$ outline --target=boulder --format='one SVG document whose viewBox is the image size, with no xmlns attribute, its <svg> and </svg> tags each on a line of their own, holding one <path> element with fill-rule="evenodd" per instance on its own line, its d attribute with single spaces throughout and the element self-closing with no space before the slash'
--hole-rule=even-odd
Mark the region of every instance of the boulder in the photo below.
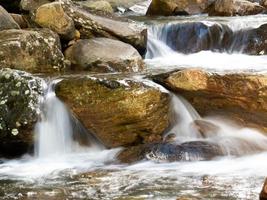
<svg viewBox="0 0 267 200">
<path fill-rule="evenodd" d="M 267 8 L 267 0 L 261 0 L 260 3 L 260 5 L 264 7 L 265 8 Z"/>
<path fill-rule="evenodd" d="M 1 6 L 0 7 L 0 31 L 8 29 L 17 29 L 21 28 L 19 26 L 8 12 Z"/>
<path fill-rule="evenodd" d="M 52 2 L 54 3 L 45 4 L 41 6 L 37 9 L 33 19 L 36 23 L 42 27 L 51 29 L 57 33 L 65 39 L 70 40 L 74 39 L 76 36 L 76 31 L 73 20 L 65 13 L 61 5 L 61 2 Z"/>
<path fill-rule="evenodd" d="M 60 42 L 58 35 L 48 29 L 18 30 L 12 29 L 8 30 L 0 31 L 0 67 L 7 67 L 22 70 L 34 73 L 49 73 L 56 72 L 60 71 L 64 69 L 64 57 L 61 51 L 61 47 Z"/>
<path fill-rule="evenodd" d="M 253 15 L 261 13 L 264 11 L 264 7 L 258 4 L 259 3 L 255 3 L 245 0 L 217 0 L 207 8 L 206 12 L 211 16 L 234 16 L 238 15 L 240 16 L 249 15 Z"/>
<path fill-rule="evenodd" d="M 21 9 L 27 11 L 33 11 L 40 7 L 41 5 L 49 3 L 54 0 L 21 0 L 20 5 Z"/>
<path fill-rule="evenodd" d="M 26 16 L 25 15 L 17 14 L 11 14 L 12 17 L 14 21 L 18 24 L 21 29 L 24 29 L 29 28 L 29 23 Z"/>
<path fill-rule="evenodd" d="M 198 69 L 187 69 L 170 73 L 154 76 L 154 80 L 159 83 L 160 83 L 171 90 L 184 96 L 202 116 L 223 114 L 238 120 L 248 126 L 254 126 L 263 129 L 267 128 L 267 85 L 267 75 L 242 73 L 222 74 L 211 73 Z"/>
<path fill-rule="evenodd" d="M 81 2 L 81 6 L 82 5 L 91 10 L 96 11 L 100 11 L 104 13 L 113 13 L 113 9 L 109 2 L 104 0 L 100 0 L 98 1 L 87 1 Z"/>
<path fill-rule="evenodd" d="M 34 136 L 33 134 L 34 126 L 38 119 L 39 111 L 38 107 L 40 98 L 43 93 L 42 80 L 31 75 L 25 72 L 10 69 L 6 68 L 2 68 L 0 71 L 0 156 L 17 156 L 27 152 L 33 144 Z"/>
<path fill-rule="evenodd" d="M 126 148 L 120 152 L 117 156 L 118 160 L 123 163 L 131 163 L 143 160 L 152 160 L 158 162 L 164 162 L 187 161 L 198 161 L 211 160 L 217 157 L 225 155 L 220 146 L 215 143 L 206 141 L 190 141 L 192 142 L 187 142 L 179 144 L 171 143 L 155 143 L 145 144 L 137 146 Z"/>
<path fill-rule="evenodd" d="M 220 129 L 220 127 L 208 121 L 204 120 L 194 120 L 192 124 L 191 125 L 194 129 L 198 131 L 198 133 L 200 133 L 203 138 L 208 138 L 214 136 L 216 136 Z"/>
<path fill-rule="evenodd" d="M 177 15 L 187 15 L 198 14 L 203 13 L 209 4 L 209 0 L 152 0 L 152 2 L 149 7 L 147 13 L 147 15 L 162 15 L 166 16 Z"/>
<path fill-rule="evenodd" d="M 266 178 L 262 189 L 262 190 L 260 194 L 260 198 L 258 199 L 263 200 L 267 200 L 267 180 Z"/>
<path fill-rule="evenodd" d="M 67 14 L 74 20 L 75 25 L 78 29 L 81 35 L 81 39 L 88 39 L 94 37 L 105 37 L 113 39 L 117 39 L 130 44 L 136 48 L 142 56 L 145 53 L 146 49 L 147 34 L 147 30 L 141 27 L 134 23 L 126 21 L 122 21 L 114 16 L 111 18 L 100 16 L 95 15 L 90 13 L 84 9 L 80 8 L 76 6 L 70 2 L 65 0 L 63 4 L 64 9 Z"/>
<path fill-rule="evenodd" d="M 74 69 L 94 71 L 95 72 L 137 72 L 142 70 L 144 65 L 142 58 L 136 49 L 129 45 L 120 41 L 106 38 L 93 38 L 95 39 L 80 40 L 66 50 L 65 54 L 66 58 L 71 62 Z"/>
<path fill-rule="evenodd" d="M 149 84 L 143 83 L 139 80 L 123 79 L 105 76 L 104 78 L 98 77 L 80 76 L 82 77 L 70 77 L 66 78 L 57 84 L 55 90 L 58 97 L 67 104 L 67 105 L 89 131 L 93 133 L 106 147 L 110 148 L 122 146 L 126 146 L 154 141 L 158 141 L 162 139 L 162 135 L 169 125 L 169 117 L 170 99 L 169 95 L 166 91 L 162 91 L 157 87 L 151 86 L 151 81 Z"/>
</svg>

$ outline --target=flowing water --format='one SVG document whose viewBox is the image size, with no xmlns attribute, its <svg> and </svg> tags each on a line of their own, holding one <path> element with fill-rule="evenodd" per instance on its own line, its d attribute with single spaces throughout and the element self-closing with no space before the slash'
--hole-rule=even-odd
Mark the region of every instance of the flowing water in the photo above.
<svg viewBox="0 0 267 200">
<path fill-rule="evenodd" d="M 130 165 L 116 164 L 116 156 L 120 149 L 106 150 L 97 139 L 90 135 L 59 99 L 54 95 L 53 84 L 49 84 L 48 91 L 42 102 L 43 115 L 36 126 L 35 156 L 25 155 L 22 159 L 12 160 L 4 160 L 0 167 L 0 199 L 116 199 L 120 200 L 139 199 L 179 199 L 186 198 L 190 199 L 229 200 L 244 199 L 253 200 L 257 199 L 267 172 L 267 138 L 259 131 L 238 126 L 229 121 L 219 117 L 202 118 L 186 100 L 179 96 L 172 95 L 173 112 L 173 126 L 166 135 L 174 134 L 176 143 L 200 141 L 210 142 L 218 144 L 223 152 L 224 157 L 217 157 L 210 161 L 200 161 L 162 162 L 144 161 Z M 200 67 L 218 71 L 236 70 L 265 71 L 267 62 L 266 55 L 247 55 L 242 51 L 246 48 L 242 44 L 234 39 L 230 49 L 221 48 L 219 43 L 204 47 L 201 38 L 196 40 L 199 42 L 191 45 L 192 51 L 182 52 L 178 50 L 188 48 L 185 46 L 179 47 L 183 41 L 178 41 L 179 45 L 176 49 L 169 43 L 168 31 L 179 31 L 180 23 L 203 21 L 201 17 L 183 17 L 164 24 L 154 25 L 149 29 L 148 51 L 145 62 L 153 69 L 175 69 L 183 67 Z M 263 23 L 266 17 L 259 16 L 256 23 L 254 18 L 230 18 L 224 21 L 219 18 L 205 18 L 205 23 L 209 28 L 213 23 L 225 24 L 229 27 L 220 29 L 219 36 L 224 33 L 226 29 L 232 33 L 245 29 L 257 28 Z M 87 137 L 88 143 L 80 145 L 79 138 Z M 210 41 L 209 37 L 204 40 Z M 200 49 L 199 53 L 195 49 Z"/>
</svg>

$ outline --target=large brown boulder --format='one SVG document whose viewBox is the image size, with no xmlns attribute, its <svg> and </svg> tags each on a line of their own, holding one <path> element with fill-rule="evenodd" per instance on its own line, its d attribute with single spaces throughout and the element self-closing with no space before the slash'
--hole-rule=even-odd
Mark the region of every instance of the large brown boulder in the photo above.
<svg viewBox="0 0 267 200">
<path fill-rule="evenodd" d="M 146 49 L 147 34 L 147 30 L 141 27 L 134 23 L 126 21 L 122 21 L 114 16 L 111 18 L 96 15 L 92 14 L 84 9 L 78 7 L 73 4 L 69 1 L 65 0 L 63 4 L 64 9 L 67 14 L 74 20 L 75 25 L 79 31 L 82 39 L 88 39 L 94 37 L 105 37 L 113 39 L 117 39 L 130 44 L 136 48 L 141 54 L 144 54 Z"/>
<path fill-rule="evenodd" d="M 0 31 L 8 29 L 17 29 L 21 28 L 19 26 L 8 12 L 1 6 L 0 7 Z"/>
<path fill-rule="evenodd" d="M 44 4 L 37 9 L 35 14 L 34 17 L 34 21 L 39 25 L 42 27 L 51 29 L 57 33 L 65 39 L 71 40 L 75 38 L 76 34 L 76 31 L 73 20 L 65 13 L 62 7 L 60 2 L 54 2 L 52 3 Z"/>
<path fill-rule="evenodd" d="M 224 74 L 224 75 L 206 72 L 198 69 L 187 69 L 185 70 L 179 71 L 162 75 L 155 76 L 154 80 L 169 88 L 169 89 L 182 95 L 188 100 L 201 115 L 223 114 L 236 119 L 248 125 L 254 126 L 265 129 L 267 128 L 267 75 L 251 74 L 247 74 L 243 73 L 239 74 Z"/>
<path fill-rule="evenodd" d="M 264 7 L 258 4 L 260 3 L 255 3 L 245 0 L 216 0 L 214 3 L 207 8 L 207 11 L 210 16 L 234 16 L 238 15 L 240 16 L 249 15 L 253 15 L 258 14 L 264 11 Z"/>
<path fill-rule="evenodd" d="M 61 51 L 61 47 L 60 42 L 58 35 L 47 29 L 19 30 L 12 29 L 8 30 L 0 31 L 0 67 L 7 67 L 17 69 L 34 73 L 48 73 L 57 72 L 64 69 L 64 57 Z"/>
<path fill-rule="evenodd" d="M 38 119 L 39 111 L 39 102 L 40 98 L 43 93 L 42 80 L 31 75 L 25 72 L 4 68 L 0 70 L 0 156 L 14 156 L 21 155 L 27 151 L 33 145 L 34 139 L 34 133 L 33 135 L 34 126 Z"/>
<path fill-rule="evenodd" d="M 100 139 L 106 147 L 128 146 L 134 144 L 145 143 L 151 141 L 157 141 L 161 140 L 162 134 L 169 125 L 169 115 L 170 101 L 169 94 L 157 88 L 145 84 L 139 81 L 119 79 L 105 76 L 105 78 L 83 76 L 85 77 L 70 77 L 63 80 L 56 85 L 56 93 L 59 98 L 65 102 L 87 129 L 94 133 L 96 137 Z"/>
<path fill-rule="evenodd" d="M 142 70 L 144 65 L 142 58 L 136 49 L 135 49 L 130 45 L 126 43 L 116 40 L 105 38 L 93 38 L 95 39 L 84 40 L 80 40 L 66 50 L 65 55 L 67 60 L 71 61 L 73 68 L 77 70 L 85 70 L 97 72 L 137 72 Z"/>
<path fill-rule="evenodd" d="M 203 12 L 207 7 L 209 4 L 209 0 L 153 0 L 148 9 L 147 14 L 148 15 L 162 15 L 166 16 L 177 15 L 184 15 L 199 14 Z"/>
</svg>

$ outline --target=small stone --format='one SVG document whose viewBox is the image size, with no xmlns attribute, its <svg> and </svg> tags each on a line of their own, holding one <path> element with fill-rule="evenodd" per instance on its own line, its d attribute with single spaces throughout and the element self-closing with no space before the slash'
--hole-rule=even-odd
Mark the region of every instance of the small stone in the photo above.
<svg viewBox="0 0 267 200">
<path fill-rule="evenodd" d="M 12 129 L 11 133 L 13 133 L 11 134 L 15 136 L 18 135 L 19 132 L 18 129 Z"/>
<path fill-rule="evenodd" d="M 18 82 L 16 85 L 16 87 L 20 87 L 21 86 L 21 82 Z"/>
</svg>

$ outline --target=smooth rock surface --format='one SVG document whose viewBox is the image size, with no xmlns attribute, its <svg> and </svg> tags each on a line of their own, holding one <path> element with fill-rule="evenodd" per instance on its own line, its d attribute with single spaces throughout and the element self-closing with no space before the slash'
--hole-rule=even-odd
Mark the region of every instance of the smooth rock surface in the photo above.
<svg viewBox="0 0 267 200">
<path fill-rule="evenodd" d="M 267 85 L 267 75 L 239 73 L 221 75 L 219 74 L 206 72 L 199 69 L 188 69 L 153 77 L 155 81 L 162 84 L 171 90 L 184 96 L 202 116 L 218 114 L 228 116 L 238 120 L 248 126 L 252 126 L 263 129 L 267 128 Z"/>
<path fill-rule="evenodd" d="M 142 59 L 138 51 L 128 44 L 120 41 L 106 38 L 93 38 L 95 39 L 84 40 L 80 40 L 73 45 L 67 49 L 65 53 L 66 59 L 70 60 L 74 69 L 79 70 L 85 70 L 97 72 L 137 72 L 142 70 L 144 66 Z"/>
<path fill-rule="evenodd" d="M 0 31 L 10 29 L 17 29 L 21 28 L 19 26 L 8 12 L 1 6 L 0 7 Z"/>
</svg>

